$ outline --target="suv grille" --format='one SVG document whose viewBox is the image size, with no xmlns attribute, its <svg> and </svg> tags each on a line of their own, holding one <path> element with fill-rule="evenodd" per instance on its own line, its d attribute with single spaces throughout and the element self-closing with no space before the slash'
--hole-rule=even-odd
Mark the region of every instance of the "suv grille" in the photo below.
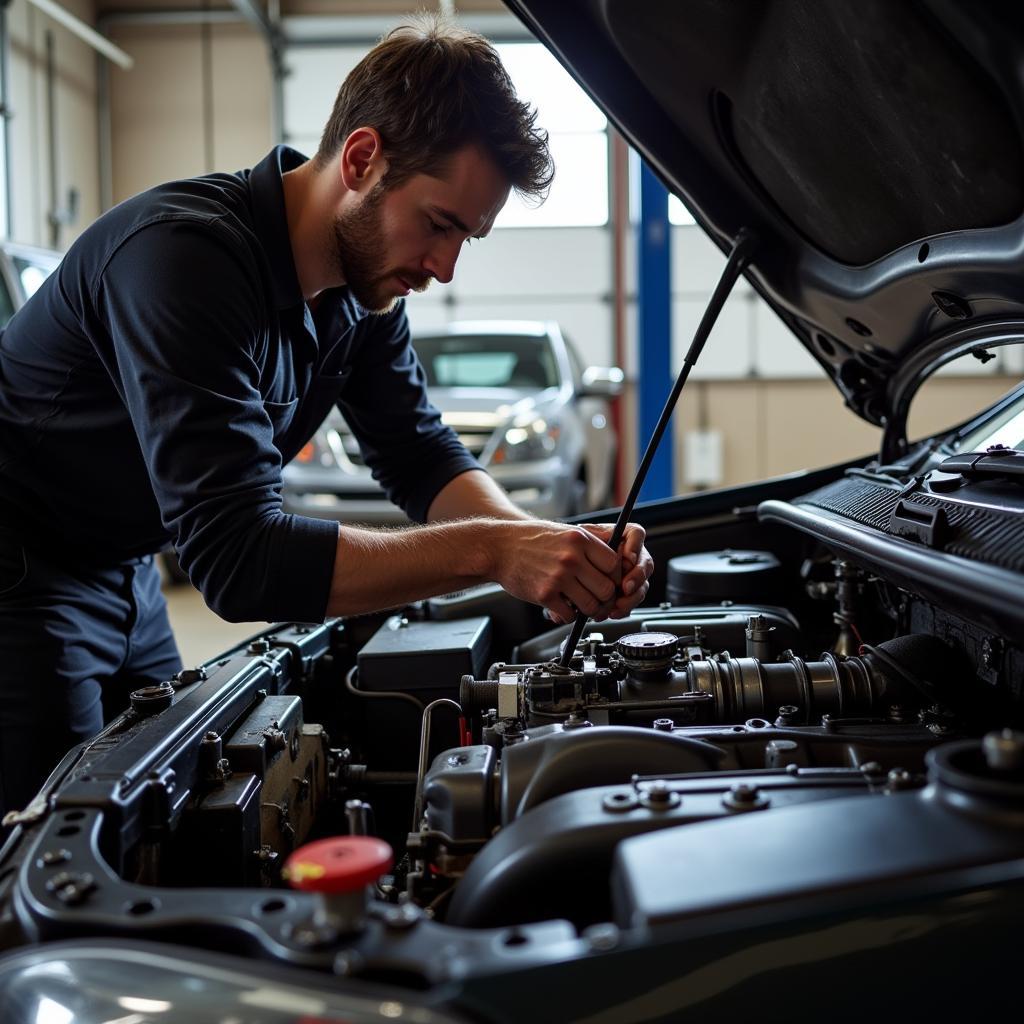
<svg viewBox="0 0 1024 1024">
<path fill-rule="evenodd" d="M 479 458 L 491 436 L 491 431 L 484 432 L 464 432 L 458 433 L 459 440 L 473 456 Z M 350 434 L 342 434 L 342 441 L 346 455 L 353 466 L 364 467 L 365 463 L 355 438 Z"/>
</svg>

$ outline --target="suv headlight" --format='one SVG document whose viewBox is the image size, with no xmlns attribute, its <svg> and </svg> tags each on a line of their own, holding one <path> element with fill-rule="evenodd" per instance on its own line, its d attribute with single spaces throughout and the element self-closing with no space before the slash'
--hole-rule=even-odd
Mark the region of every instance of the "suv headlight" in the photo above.
<svg viewBox="0 0 1024 1024">
<path fill-rule="evenodd" d="M 555 451 L 560 433 L 559 425 L 542 417 L 534 417 L 524 420 L 517 420 L 505 428 L 504 434 L 491 459 L 491 463 L 496 465 L 528 461 L 537 461 L 551 456 Z"/>
<path fill-rule="evenodd" d="M 294 459 L 294 464 L 314 468 L 334 468 L 342 464 L 345 459 L 344 444 L 339 432 L 332 428 L 320 428 L 296 455 Z"/>
</svg>

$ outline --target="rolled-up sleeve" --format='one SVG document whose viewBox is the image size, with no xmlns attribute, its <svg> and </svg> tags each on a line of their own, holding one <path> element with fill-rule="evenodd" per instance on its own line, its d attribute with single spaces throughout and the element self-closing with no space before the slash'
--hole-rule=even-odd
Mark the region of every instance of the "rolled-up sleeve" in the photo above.
<svg viewBox="0 0 1024 1024">
<path fill-rule="evenodd" d="M 373 332 L 360 344 L 350 384 L 338 405 L 358 442 L 365 461 L 389 498 L 416 522 L 425 522 L 432 501 L 448 482 L 465 471 L 482 468 L 450 428 L 442 423 L 440 413 L 428 399 L 425 374 L 412 345 L 403 301 L 387 316 L 367 318 L 359 326 Z"/>
<path fill-rule="evenodd" d="M 234 244 L 227 228 L 214 223 L 176 220 L 145 226 L 117 248 L 95 283 L 94 303 L 107 334 L 102 355 L 131 416 L 164 527 L 171 533 L 182 565 L 213 610 L 228 620 L 321 620 L 325 615 L 336 550 L 338 524 L 281 512 L 281 456 L 274 443 L 275 416 L 288 416 L 290 401 L 267 408 L 260 390 L 259 347 L 266 344 L 266 299 L 258 269 L 243 246 Z"/>
</svg>

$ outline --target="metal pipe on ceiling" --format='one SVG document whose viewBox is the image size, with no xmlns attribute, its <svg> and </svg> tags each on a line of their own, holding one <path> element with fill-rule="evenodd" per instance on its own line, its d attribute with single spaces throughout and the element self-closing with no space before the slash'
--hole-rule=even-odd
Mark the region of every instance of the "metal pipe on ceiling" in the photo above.
<svg viewBox="0 0 1024 1024">
<path fill-rule="evenodd" d="M 126 70 L 130 70 L 134 65 L 133 58 L 94 29 L 61 6 L 53 0 L 29 0 L 27 1 L 82 40 L 106 58 Z"/>
<path fill-rule="evenodd" d="M 97 24 L 101 32 L 111 25 L 187 25 L 211 23 L 237 23 L 243 20 L 236 9 L 189 9 L 167 8 L 169 9 L 121 10 L 110 11 L 100 14 L 97 19 Z"/>
</svg>

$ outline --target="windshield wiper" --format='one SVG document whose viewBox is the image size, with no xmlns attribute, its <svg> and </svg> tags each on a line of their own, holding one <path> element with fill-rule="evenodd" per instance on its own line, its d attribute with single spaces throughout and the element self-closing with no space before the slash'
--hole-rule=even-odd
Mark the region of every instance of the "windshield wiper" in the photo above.
<svg viewBox="0 0 1024 1024">
<path fill-rule="evenodd" d="M 944 473 L 957 474 L 967 479 L 1002 478 L 1024 483 L 1024 452 L 1001 444 L 989 446 L 985 451 L 962 453 L 946 458 L 936 468 Z"/>
</svg>

